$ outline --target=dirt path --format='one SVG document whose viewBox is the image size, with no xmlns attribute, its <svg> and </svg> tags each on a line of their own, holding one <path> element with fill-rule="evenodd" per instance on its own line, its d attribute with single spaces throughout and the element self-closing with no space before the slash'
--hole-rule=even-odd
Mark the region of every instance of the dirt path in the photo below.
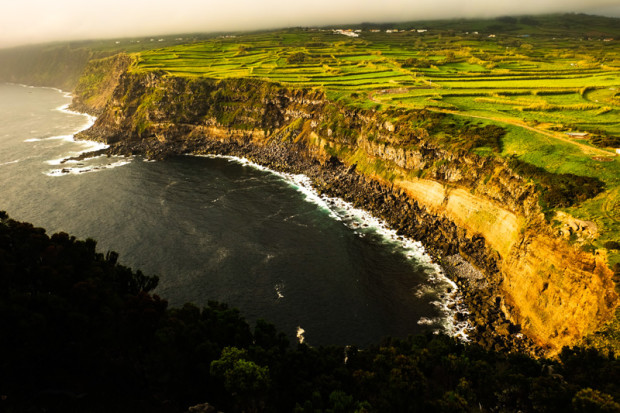
<svg viewBox="0 0 620 413">
<path fill-rule="evenodd" d="M 616 157 L 615 151 L 594 147 L 581 143 L 569 138 L 565 137 L 560 133 L 545 130 L 528 125 L 522 122 L 511 119 L 488 117 L 478 115 L 474 115 L 462 112 L 452 110 L 435 108 L 426 108 L 427 110 L 435 112 L 491 121 L 510 125 L 523 128 L 531 131 L 569 144 L 578 147 L 585 155 L 595 156 Z M 395 92 L 391 90 L 377 91 L 370 92 L 368 96 L 370 100 L 376 103 L 385 104 L 397 107 L 402 107 L 403 105 L 394 104 L 382 101 L 374 96 L 380 94 L 389 94 Z"/>
<path fill-rule="evenodd" d="M 593 147 L 563 136 L 561 133 L 557 133 L 530 126 L 522 122 L 516 120 L 495 118 L 469 114 L 461 112 L 444 109 L 429 108 L 426 110 L 443 113 L 479 119 L 488 120 L 495 122 L 508 124 L 514 126 L 523 128 L 548 137 L 559 140 L 577 147 L 586 155 L 612 157 L 616 156 L 614 151 Z"/>
</svg>

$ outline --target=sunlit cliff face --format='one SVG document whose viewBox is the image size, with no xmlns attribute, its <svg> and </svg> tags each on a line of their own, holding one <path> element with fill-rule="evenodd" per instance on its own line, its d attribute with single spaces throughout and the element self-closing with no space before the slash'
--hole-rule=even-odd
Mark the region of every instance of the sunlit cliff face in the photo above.
<svg viewBox="0 0 620 413">
<path fill-rule="evenodd" d="M 135 0 L 128 2 L 121 0 L 94 0 L 87 3 L 76 0 L 32 0 L 25 2 L 7 2 L 0 6 L 0 47 L 64 40 L 103 38 L 114 38 L 196 32 L 237 31 L 284 27 L 341 24 L 450 18 L 491 17 L 507 15 L 578 12 L 620 17 L 620 6 L 616 0 L 549 0 L 542 2 L 535 0 L 523 0 L 519 2 L 499 0 L 473 0 L 465 2 L 461 0 L 387 0 L 380 2 L 365 0 L 301 0 L 293 2 L 282 0 L 267 0 L 259 2 L 247 0 L 219 0 L 206 2 L 197 0 Z"/>
</svg>

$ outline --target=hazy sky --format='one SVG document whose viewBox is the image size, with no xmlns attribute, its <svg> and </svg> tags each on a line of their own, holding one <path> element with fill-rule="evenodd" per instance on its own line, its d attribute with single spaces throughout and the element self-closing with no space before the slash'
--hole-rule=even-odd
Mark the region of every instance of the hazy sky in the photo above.
<svg viewBox="0 0 620 413">
<path fill-rule="evenodd" d="M 0 47 L 58 40 L 86 39 L 104 37 L 108 38 L 176 33 L 245 30 L 297 26 L 305 26 L 341 23 L 400 21 L 449 17 L 486 17 L 554 12 L 580 12 L 620 17 L 620 0 L 356 0 L 125 0 L 2 0 L 0 4 Z"/>
</svg>

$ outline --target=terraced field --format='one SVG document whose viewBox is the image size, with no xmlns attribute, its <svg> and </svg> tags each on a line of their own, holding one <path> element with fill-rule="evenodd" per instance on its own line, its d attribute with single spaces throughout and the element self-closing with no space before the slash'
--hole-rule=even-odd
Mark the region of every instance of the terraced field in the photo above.
<svg viewBox="0 0 620 413">
<path fill-rule="evenodd" d="M 379 109 L 393 107 L 430 110 L 446 113 L 455 121 L 499 125 L 507 129 L 500 152 L 484 148 L 475 148 L 481 155 L 512 156 L 553 173 L 569 173 L 598 178 L 605 183 L 606 192 L 566 211 L 579 218 L 595 222 L 602 234 L 593 246 L 600 249 L 605 241 L 620 239 L 620 160 L 615 148 L 620 148 L 620 41 L 598 36 L 566 36 L 559 38 L 537 32 L 533 34 L 502 34 L 432 30 L 420 33 L 416 30 L 406 30 L 390 33 L 366 30 L 357 33 L 359 37 L 348 37 L 330 30 L 302 29 L 215 39 L 142 52 L 133 71 L 162 70 L 175 76 L 202 76 L 220 79 L 231 77 L 253 77 L 298 87 L 324 89 L 330 98 L 352 106 Z M 609 251 L 610 264 L 620 262 L 619 251 Z M 585 138 L 580 139 L 567 135 L 571 132 L 588 132 Z"/>
</svg>

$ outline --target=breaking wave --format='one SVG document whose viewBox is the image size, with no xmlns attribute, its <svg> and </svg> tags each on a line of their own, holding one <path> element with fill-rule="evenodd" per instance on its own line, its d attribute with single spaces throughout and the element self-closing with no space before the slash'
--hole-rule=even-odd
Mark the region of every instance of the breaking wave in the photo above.
<svg viewBox="0 0 620 413">
<path fill-rule="evenodd" d="M 429 284 L 416 293 L 419 297 L 430 294 L 440 297 L 431 303 L 441 311 L 442 317 L 432 318 L 422 317 L 417 324 L 432 326 L 464 341 L 468 341 L 467 332 L 473 328 L 465 316 L 463 321 L 457 321 L 456 313 L 469 314 L 456 284 L 446 276 L 440 265 L 434 262 L 432 258 L 426 251 L 421 242 L 399 235 L 383 220 L 374 216 L 369 212 L 356 207 L 352 204 L 339 198 L 319 194 L 312 185 L 312 181 L 308 176 L 301 174 L 291 174 L 279 172 L 253 162 L 245 158 L 225 155 L 190 155 L 211 158 L 219 158 L 268 172 L 280 177 L 295 189 L 304 195 L 305 200 L 315 204 L 324 211 L 332 218 L 343 223 L 361 237 L 374 236 L 380 237 L 382 243 L 387 244 L 412 262 L 423 268 Z"/>
</svg>

